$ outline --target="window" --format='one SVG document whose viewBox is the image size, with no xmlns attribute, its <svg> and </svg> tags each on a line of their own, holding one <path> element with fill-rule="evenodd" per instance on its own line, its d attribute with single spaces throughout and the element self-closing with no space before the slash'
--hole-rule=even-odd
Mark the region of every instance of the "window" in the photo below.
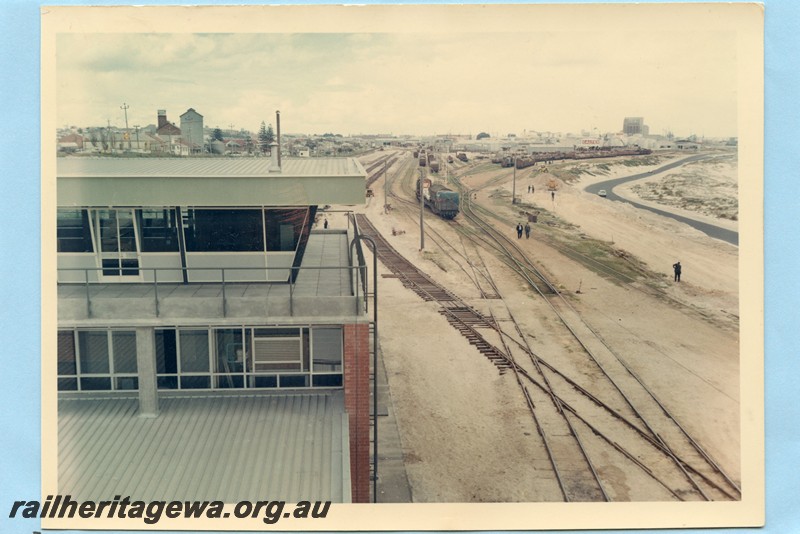
<svg viewBox="0 0 800 534">
<path fill-rule="evenodd" d="M 308 210 L 304 208 L 302 209 L 269 209 L 265 210 L 265 214 L 267 245 L 267 251 L 294 251 L 299 241 L 307 216 Z"/>
<path fill-rule="evenodd" d="M 177 349 L 176 332 L 174 329 L 155 330 L 157 386 L 160 389 L 178 389 L 178 383 Z"/>
<path fill-rule="evenodd" d="M 139 276 L 139 267 L 137 238 L 132 209 L 100 209 L 94 210 L 96 239 L 99 245 L 102 269 L 102 275 L 107 276 Z"/>
<path fill-rule="evenodd" d="M 210 380 L 209 348 L 208 343 L 208 330 L 179 330 L 180 358 L 180 389 L 206 389 L 211 387 Z"/>
<path fill-rule="evenodd" d="M 264 250 L 262 210 L 244 209 L 188 209 L 185 231 L 187 252 L 251 252 Z"/>
<path fill-rule="evenodd" d="M 342 331 L 341 327 L 321 327 L 312 329 L 312 387 L 342 387 L 342 368 L 343 346 Z"/>
<path fill-rule="evenodd" d="M 58 390 L 77 390 L 77 365 L 75 351 L 75 346 L 74 333 L 71 331 L 59 331 L 57 344 L 58 350 L 57 360 Z"/>
<path fill-rule="evenodd" d="M 157 389 L 221 389 L 343 387 L 343 329 L 337 326 L 311 327 L 239 327 L 212 328 L 161 328 L 154 331 Z M 58 331 L 58 391 L 138 390 L 137 334 L 134 329 L 90 330 L 75 329 Z"/>
<path fill-rule="evenodd" d="M 139 225 L 141 237 L 141 252 L 179 252 L 179 247 L 176 214 L 175 209 L 146 209 L 136 210 L 137 221 Z"/>
<path fill-rule="evenodd" d="M 109 359 L 108 335 L 107 331 L 78 331 L 78 341 L 80 357 L 80 368 L 82 374 L 110 374 Z"/>
<path fill-rule="evenodd" d="M 136 344 L 136 333 L 132 330 L 91 330 L 77 331 L 66 330 L 58 332 L 58 390 L 138 390 Z"/>
<path fill-rule="evenodd" d="M 221 388 L 244 388 L 244 377 L 245 359 L 242 328 L 236 329 L 219 329 L 215 330 L 216 350 L 216 360 L 215 372 L 218 373 L 216 377 L 216 387 Z"/>
<path fill-rule="evenodd" d="M 112 336 L 114 372 L 118 374 L 124 373 L 136 374 L 137 370 L 136 349 L 136 335 L 135 331 L 113 331 Z"/>
<path fill-rule="evenodd" d="M 67 252 L 76 253 L 93 252 L 93 248 L 89 220 L 88 211 L 84 209 L 57 209 L 57 252 Z"/>
</svg>

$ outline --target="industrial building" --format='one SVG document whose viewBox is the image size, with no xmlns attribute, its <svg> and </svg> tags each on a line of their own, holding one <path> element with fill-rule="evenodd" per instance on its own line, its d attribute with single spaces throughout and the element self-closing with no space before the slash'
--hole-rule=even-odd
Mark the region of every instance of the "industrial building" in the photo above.
<svg viewBox="0 0 800 534">
<path fill-rule="evenodd" d="M 368 318 L 366 273 L 354 219 L 345 228 L 313 229 L 318 206 L 363 204 L 366 172 L 355 158 L 279 159 L 277 148 L 271 158 L 239 159 L 59 158 L 57 167 L 58 319 L 58 491 L 76 499 L 99 500 L 123 494 L 135 499 L 214 499 L 230 502 L 247 499 L 330 500 L 337 502 L 369 502 L 369 401 L 370 323 Z"/>
</svg>

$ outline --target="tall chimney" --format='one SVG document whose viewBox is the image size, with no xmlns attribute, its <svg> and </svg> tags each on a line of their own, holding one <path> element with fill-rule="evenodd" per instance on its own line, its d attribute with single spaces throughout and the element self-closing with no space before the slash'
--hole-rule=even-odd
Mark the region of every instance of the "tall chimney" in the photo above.
<svg viewBox="0 0 800 534">
<path fill-rule="evenodd" d="M 158 110 L 158 127 L 159 129 L 167 124 L 166 110 L 161 109 L 163 110 Z"/>
<path fill-rule="evenodd" d="M 280 117 L 280 112 L 279 109 L 276 113 L 276 129 L 277 145 L 277 150 L 278 154 L 277 161 L 278 168 L 282 167 L 281 166 L 281 140 Z"/>
<path fill-rule="evenodd" d="M 270 155 L 271 159 L 270 163 L 269 172 L 281 172 L 280 163 L 279 149 L 277 144 L 273 141 L 270 145 Z"/>
</svg>

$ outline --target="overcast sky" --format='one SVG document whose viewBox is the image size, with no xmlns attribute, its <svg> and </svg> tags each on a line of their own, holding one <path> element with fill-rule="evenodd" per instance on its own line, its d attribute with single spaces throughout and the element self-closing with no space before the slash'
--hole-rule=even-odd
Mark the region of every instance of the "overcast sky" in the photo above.
<svg viewBox="0 0 800 534">
<path fill-rule="evenodd" d="M 204 126 L 256 130 L 262 121 L 274 124 L 275 110 L 280 110 L 283 133 L 400 134 L 523 134 L 526 130 L 568 132 L 597 129 L 600 133 L 621 131 L 624 116 L 643 116 L 652 133 L 722 137 L 737 135 L 737 63 L 734 33 L 626 31 L 590 32 L 538 32 L 533 23 L 531 32 L 499 33 L 434 33 L 156 34 L 60 34 L 56 40 L 58 126 L 125 125 L 122 104 L 127 103 L 129 126 L 155 124 L 158 109 L 166 109 L 169 120 L 179 125 L 179 116 L 191 107 L 204 116 Z"/>
</svg>

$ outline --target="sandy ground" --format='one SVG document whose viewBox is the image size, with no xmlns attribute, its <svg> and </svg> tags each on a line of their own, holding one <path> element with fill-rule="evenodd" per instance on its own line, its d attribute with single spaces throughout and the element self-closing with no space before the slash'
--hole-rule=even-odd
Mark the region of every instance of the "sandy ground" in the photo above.
<svg viewBox="0 0 800 534">
<path fill-rule="evenodd" d="M 579 227 L 577 231 L 605 241 L 641 259 L 652 270 L 664 274 L 660 284 L 670 298 L 661 298 L 614 283 L 570 259 L 537 238 L 537 225 L 530 240 L 520 241 L 529 254 L 565 292 L 581 315 L 631 366 L 715 459 L 736 478 L 740 476 L 738 309 L 738 248 L 712 239 L 680 223 L 581 191 L 587 183 L 643 171 L 614 166 L 602 176 L 585 174 L 571 185 L 561 182 L 553 201 L 545 190 L 549 174 L 526 170 L 517 175 L 516 190 L 526 204 L 537 206 Z M 393 278 L 380 278 L 380 341 L 414 502 L 534 502 L 562 500 L 534 424 L 511 374 L 503 375 L 446 322 L 435 303 L 426 303 Z M 514 315 L 534 350 L 575 373 L 576 379 L 591 380 L 591 372 L 574 359 L 563 329 L 524 283 L 485 250 L 482 254 L 504 300 L 483 300 L 460 259 L 448 247 L 466 248 L 446 223 L 427 213 L 425 222 L 445 239 L 428 236 L 424 253 L 420 251 L 418 216 L 398 207 L 384 214 L 383 179 L 374 184 L 375 196 L 361 209 L 397 250 L 479 310 L 502 318 Z M 600 449 L 601 443 L 588 443 L 591 452 L 596 446 L 602 475 L 611 481 L 615 500 L 663 500 L 663 491 L 647 486 L 636 473 Z M 518 210 L 495 199 L 497 189 L 511 190 L 510 180 L 494 183 L 499 171 L 491 170 L 465 179 L 473 189 L 491 183 L 477 194 L 477 202 L 513 219 Z M 684 267 L 683 282 L 673 284 L 671 265 L 679 259 Z M 344 215 L 333 215 L 332 224 L 345 224 Z M 390 176 L 401 176 L 399 165 L 389 171 Z M 535 185 L 535 193 L 527 194 L 528 184 Z M 379 263 L 379 274 L 389 273 Z"/>
</svg>

